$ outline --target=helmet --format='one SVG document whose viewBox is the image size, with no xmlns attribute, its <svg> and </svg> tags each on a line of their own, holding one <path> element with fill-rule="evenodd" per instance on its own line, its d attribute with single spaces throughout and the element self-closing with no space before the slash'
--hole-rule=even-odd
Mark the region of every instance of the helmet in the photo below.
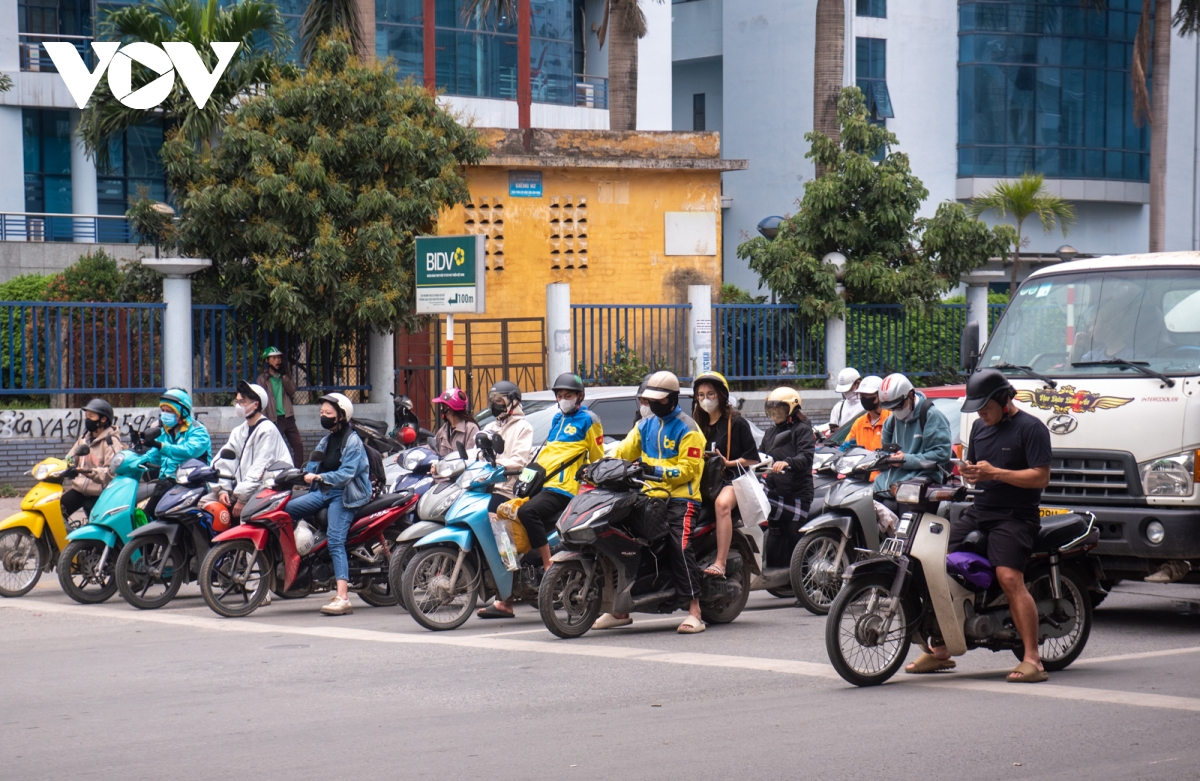
<svg viewBox="0 0 1200 781">
<path fill-rule="evenodd" d="M 494 396 L 502 396 L 507 399 L 509 403 L 521 401 L 521 392 L 519 386 L 512 382 L 507 380 L 499 380 L 490 388 L 488 396 L 490 400 Z"/>
<path fill-rule="evenodd" d="M 802 400 L 798 391 L 790 387 L 779 387 L 770 392 L 765 403 L 765 408 L 769 416 L 773 409 L 785 412 L 781 420 L 789 418 L 801 408 Z"/>
<path fill-rule="evenodd" d="M 261 354 L 261 359 L 265 361 L 270 358 L 276 356 L 283 356 L 283 354 L 276 346 L 269 346 L 264 349 Z"/>
<path fill-rule="evenodd" d="M 437 398 L 433 402 L 434 405 L 441 404 L 451 409 L 461 413 L 466 413 L 468 406 L 468 402 L 466 394 L 460 389 L 456 388 L 450 388 L 445 391 Z"/>
<path fill-rule="evenodd" d="M 564 373 L 559 375 L 551 386 L 552 390 L 557 391 L 562 390 L 583 393 L 585 389 L 583 381 L 579 375 L 571 373 Z"/>
<path fill-rule="evenodd" d="M 229 508 L 218 501 L 212 501 L 203 505 L 203 509 L 212 516 L 212 526 L 214 531 L 222 532 L 231 527 L 231 514 Z"/>
<path fill-rule="evenodd" d="M 724 394 L 727 396 L 729 392 L 729 387 L 728 382 L 723 374 L 713 371 L 707 371 L 698 375 L 693 381 L 693 389 L 703 382 L 707 382 L 713 385 L 718 392 L 724 389 Z"/>
<path fill-rule="evenodd" d="M 94 398 L 87 403 L 82 409 L 106 418 L 110 424 L 115 420 L 115 414 L 113 408 L 109 402 L 100 398 Z"/>
<path fill-rule="evenodd" d="M 878 394 L 883 383 L 883 379 L 875 375 L 870 375 L 863 378 L 860 383 L 858 391 L 860 394 L 873 395 Z"/>
<path fill-rule="evenodd" d="M 266 391 L 262 386 L 250 383 L 243 379 L 238 382 L 236 387 L 237 393 L 248 399 L 258 400 L 259 404 L 259 412 L 266 410 L 269 402 L 269 397 Z"/>
<path fill-rule="evenodd" d="M 334 406 L 339 412 L 339 417 L 349 420 L 353 415 L 353 403 L 344 395 L 340 393 L 331 393 L 321 396 L 317 401 L 321 403 L 328 403 Z"/>
<path fill-rule="evenodd" d="M 995 399 L 1003 404 L 1011 399 L 998 397 L 1010 396 L 1016 391 L 999 370 L 988 368 L 978 370 L 971 374 L 966 383 L 966 399 L 962 407 L 962 412 L 967 413 L 979 412 L 990 400 Z"/>
<path fill-rule="evenodd" d="M 193 403 L 190 395 L 187 391 L 180 388 L 172 388 L 165 391 L 160 397 L 159 402 L 176 408 L 181 418 L 185 419 L 190 418 L 193 408 Z"/>
<path fill-rule="evenodd" d="M 646 374 L 642 378 L 636 393 L 636 398 L 641 398 L 647 386 L 647 384 L 652 375 L 653 374 Z"/>
<path fill-rule="evenodd" d="M 879 402 L 881 407 L 890 410 L 896 409 L 902 406 L 914 388 L 910 380 L 904 375 L 900 373 L 893 373 L 884 378 L 879 394 Z"/>
<path fill-rule="evenodd" d="M 848 367 L 843 369 L 838 373 L 834 390 L 839 393 L 844 393 L 851 390 L 853 384 L 861 378 L 860 372 L 853 368 Z"/>
<path fill-rule="evenodd" d="M 652 374 L 646 381 L 646 388 L 641 392 L 642 397 L 653 400 L 665 400 L 673 395 L 677 400 L 680 386 L 677 376 L 669 371 L 659 371 Z"/>
</svg>

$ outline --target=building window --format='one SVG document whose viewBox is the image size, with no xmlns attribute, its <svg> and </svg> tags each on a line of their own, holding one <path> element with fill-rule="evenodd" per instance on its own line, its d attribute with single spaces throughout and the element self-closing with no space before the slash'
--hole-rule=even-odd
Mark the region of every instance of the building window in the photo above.
<svg viewBox="0 0 1200 781">
<path fill-rule="evenodd" d="M 886 0 L 856 0 L 856 16 L 869 17 L 886 18 Z"/>
<path fill-rule="evenodd" d="M 71 132 L 69 114 L 64 110 L 27 109 L 22 109 L 25 210 L 31 212 L 68 214 L 72 212 L 71 165 Z"/>
<path fill-rule="evenodd" d="M 163 125 L 160 121 L 129 128 L 116 138 L 110 139 L 108 166 L 97 170 L 98 212 L 103 215 L 124 215 L 132 202 L 144 197 L 160 202 L 167 200 L 165 176 L 160 154 L 164 139 Z M 124 226 L 114 221 L 100 221 L 100 230 L 125 231 Z M 110 240 L 125 240 L 114 237 Z"/>
<path fill-rule="evenodd" d="M 91 31 L 91 7 L 89 2 L 77 0 L 18 0 L 18 31 L 22 33 L 35 33 L 55 35 L 89 35 Z"/>
<path fill-rule="evenodd" d="M 1129 71 L 1134 37 L 1140 17 L 1140 4 L 1132 0 L 1113 0 L 1102 12 L 1071 3 L 1039 4 L 1020 2 L 960 3 L 958 174 L 962 177 L 1016 176 L 1026 172 L 1039 172 L 1048 177 L 1149 181 L 1149 129 L 1134 125 Z"/>
<path fill-rule="evenodd" d="M 886 39 L 856 38 L 856 84 L 863 93 L 870 119 L 874 124 L 884 124 L 884 120 L 895 117 L 886 81 Z"/>
<path fill-rule="evenodd" d="M 381 60 L 393 56 L 399 69 L 398 77 L 402 80 L 411 76 L 419 83 L 423 83 L 423 0 L 378 0 L 375 4 L 376 14 L 376 57 Z M 301 14 L 307 0 L 287 0 L 301 5 Z"/>
<path fill-rule="evenodd" d="M 705 130 L 705 93 L 693 94 L 693 131 L 701 131 Z"/>
</svg>

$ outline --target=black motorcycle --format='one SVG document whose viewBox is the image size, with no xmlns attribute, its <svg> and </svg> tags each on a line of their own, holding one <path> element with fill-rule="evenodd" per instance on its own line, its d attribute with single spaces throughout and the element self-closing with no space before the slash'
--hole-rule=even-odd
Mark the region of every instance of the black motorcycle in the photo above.
<svg viewBox="0 0 1200 781">
<path fill-rule="evenodd" d="M 669 528 L 666 521 L 666 489 L 661 489 L 662 498 L 642 492 L 645 482 L 639 465 L 610 457 L 581 468 L 580 479 L 594 488 L 573 498 L 556 524 L 564 550 L 555 553 L 552 566 L 544 575 L 539 592 L 539 608 L 544 623 L 551 632 L 564 639 L 585 635 L 601 613 L 671 613 L 688 607 L 688 598 L 677 593 L 672 576 Z M 755 558 L 749 542 L 736 523 L 724 578 L 701 575 L 700 600 L 703 620 L 711 624 L 730 623 L 740 614 L 748 599 Z M 692 535 L 695 553 L 702 569 L 716 559 L 715 523 L 711 520 L 698 526 Z"/>
</svg>

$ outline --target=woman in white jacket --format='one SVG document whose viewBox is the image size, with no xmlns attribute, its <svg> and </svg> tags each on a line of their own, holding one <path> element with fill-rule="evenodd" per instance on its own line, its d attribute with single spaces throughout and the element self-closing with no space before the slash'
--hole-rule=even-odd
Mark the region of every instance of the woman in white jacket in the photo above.
<svg viewBox="0 0 1200 781">
<path fill-rule="evenodd" d="M 243 381 L 238 381 L 235 411 L 246 421 L 232 430 L 228 441 L 219 453 L 215 465 L 222 474 L 229 474 L 232 478 L 222 478 L 216 499 L 232 509 L 233 517 L 238 517 L 244 504 L 262 487 L 263 474 L 271 465 L 281 461 L 293 467 L 291 452 L 279 429 L 263 414 L 270 397 L 262 386 Z"/>
<path fill-rule="evenodd" d="M 504 452 L 497 457 L 497 465 L 510 469 L 523 469 L 534 459 L 533 426 L 526 420 L 521 404 L 521 391 L 517 385 L 507 380 L 500 380 L 493 385 L 488 394 L 489 408 L 495 419 L 485 427 L 484 432 L 499 434 L 504 442 Z M 504 484 L 495 489 L 489 510 L 493 512 L 498 506 L 513 497 L 513 490 L 517 478 L 513 476 Z"/>
</svg>

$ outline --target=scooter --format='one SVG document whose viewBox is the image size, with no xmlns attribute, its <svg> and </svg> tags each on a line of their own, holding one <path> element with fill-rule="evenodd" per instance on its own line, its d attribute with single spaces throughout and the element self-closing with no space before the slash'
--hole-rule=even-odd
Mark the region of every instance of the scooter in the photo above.
<svg viewBox="0 0 1200 781">
<path fill-rule="evenodd" d="M 415 550 L 401 578 L 401 600 L 414 619 L 422 626 L 433 631 L 451 630 L 461 626 L 473 613 L 478 599 L 494 595 L 501 600 L 535 601 L 542 567 L 522 557 L 515 572 L 507 567 L 501 553 L 501 544 L 493 531 L 488 506 L 494 489 L 519 470 L 508 470 L 496 464 L 496 456 L 503 453 L 504 440 L 496 434 L 480 433 L 475 440 L 481 458 L 466 468 L 457 482 L 463 491 L 446 513 L 446 528 L 428 534 L 415 543 Z M 551 547 L 557 544 L 557 535 L 550 535 Z"/>
<path fill-rule="evenodd" d="M 269 590 L 288 600 L 335 589 L 336 585 L 327 539 L 319 513 L 313 520 L 318 528 L 314 531 L 307 521 L 294 522 L 286 510 L 293 488 L 304 485 L 304 472 L 280 460 L 269 469 L 265 487 L 255 494 L 243 508 L 239 525 L 216 536 L 200 568 L 200 588 L 205 601 L 214 612 L 226 617 L 245 617 L 265 603 Z M 395 605 L 387 580 L 388 556 L 400 522 L 417 502 L 412 492 L 387 493 L 356 509 L 346 543 L 350 567 L 350 586 L 369 606 Z"/>
<path fill-rule="evenodd" d="M 69 533 L 57 565 L 60 584 L 67 595 L 81 604 L 101 603 L 111 598 L 118 588 L 115 575 L 116 560 L 132 532 L 147 522 L 146 515 L 138 505 L 151 497 L 156 486 L 147 480 L 150 460 L 154 452 L 148 443 L 158 436 L 159 426 L 155 423 L 144 432 L 130 431 L 131 447 L 116 454 L 109 464 L 113 477 L 99 497 L 90 514 L 88 523 Z"/>
<path fill-rule="evenodd" d="M 986 537 L 978 531 L 969 533 L 952 561 L 947 558 L 951 521 L 969 504 L 943 502 L 946 487 L 919 480 L 900 483 L 896 496 L 901 512 L 895 535 L 885 539 L 879 555 L 851 564 L 843 576 L 845 584 L 831 605 L 826 625 L 826 650 L 840 677 L 857 687 L 885 683 L 904 664 L 913 638 L 927 648 L 926 638 L 939 638 L 953 657 L 975 648 L 1012 652 L 1020 661 L 1025 649 L 1012 621 L 1010 608 L 986 557 Z M 1091 590 L 1097 589 L 1102 576 L 1096 559 L 1087 553 L 1098 546 L 1100 533 L 1094 515 L 1084 512 L 1044 517 L 1035 539 L 1032 558 L 1023 575 L 1037 607 L 1040 651 L 1044 668 L 1051 672 L 1065 669 L 1082 653 L 1089 637 L 1092 624 Z M 959 487 L 954 498 L 959 499 L 966 490 Z"/>
<path fill-rule="evenodd" d="M 414 410 L 414 404 L 407 395 L 398 395 L 392 392 L 394 412 L 395 427 L 387 436 L 399 442 L 405 447 L 413 447 L 418 441 L 424 442 L 433 436 L 432 432 L 420 426 L 420 421 Z"/>
<path fill-rule="evenodd" d="M 0 522 L 0 597 L 21 597 L 35 587 L 42 573 L 52 571 L 62 549 L 67 546 L 67 535 L 71 528 L 62 516 L 59 501 L 63 491 L 62 483 L 75 474 L 70 461 L 56 458 L 47 458 L 32 468 L 31 473 L 38 482 L 30 489 L 22 500 L 20 511 Z"/>
<path fill-rule="evenodd" d="M 669 561 L 671 540 L 665 517 L 667 501 L 642 493 L 641 466 L 608 457 L 581 468 L 580 478 L 593 488 L 579 493 L 568 505 L 556 525 L 565 549 L 554 554 L 553 564 L 542 580 L 538 603 L 543 622 L 552 633 L 562 638 L 577 638 L 589 631 L 601 612 L 624 614 L 635 612 L 668 613 L 687 608 L 688 598 L 677 593 Z M 701 574 L 699 599 L 704 622 L 712 624 L 730 623 L 740 614 L 749 596 L 754 559 L 747 536 L 735 525 L 724 578 Z M 710 521 L 695 528 L 693 545 L 701 570 L 716 558 L 715 522 Z"/>
<path fill-rule="evenodd" d="M 116 560 L 116 580 L 119 591 L 127 603 L 139 609 L 157 609 L 169 603 L 178 593 L 183 584 L 194 580 L 200 571 L 200 564 L 210 549 L 212 537 L 229 527 L 227 512 L 224 523 L 215 518 L 199 501 L 222 476 L 216 468 L 193 458 L 181 465 L 174 475 L 177 485 L 168 490 L 158 502 L 154 520 L 134 530 Z"/>
</svg>

